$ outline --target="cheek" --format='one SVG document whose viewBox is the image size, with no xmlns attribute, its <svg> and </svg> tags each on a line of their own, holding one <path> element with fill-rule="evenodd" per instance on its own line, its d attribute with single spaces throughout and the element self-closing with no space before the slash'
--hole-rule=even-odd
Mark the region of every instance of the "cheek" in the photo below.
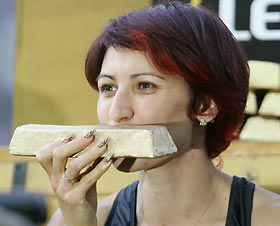
<svg viewBox="0 0 280 226">
<path fill-rule="evenodd" d="M 108 120 L 108 118 L 106 112 L 108 112 L 109 107 L 106 103 L 105 101 L 101 101 L 99 97 L 97 104 L 97 112 L 98 118 L 100 123 L 103 124 L 107 122 Z"/>
<path fill-rule="evenodd" d="M 175 121 L 179 121 L 186 120 L 187 118 L 187 111 L 188 103 L 187 101 L 177 100 L 177 101 L 173 98 L 169 96 L 161 99 L 159 98 L 148 98 L 144 100 L 141 100 L 141 103 L 136 104 L 134 109 L 138 116 L 142 121 L 148 121 L 154 123 L 168 122 Z"/>
<path fill-rule="evenodd" d="M 164 116 L 163 118 L 163 110 L 164 104 L 156 98 L 147 98 L 143 99 L 137 100 L 134 105 L 134 112 L 137 119 L 139 121 L 142 123 L 146 124 L 153 123 L 160 123 L 166 121 L 165 118 Z"/>
</svg>

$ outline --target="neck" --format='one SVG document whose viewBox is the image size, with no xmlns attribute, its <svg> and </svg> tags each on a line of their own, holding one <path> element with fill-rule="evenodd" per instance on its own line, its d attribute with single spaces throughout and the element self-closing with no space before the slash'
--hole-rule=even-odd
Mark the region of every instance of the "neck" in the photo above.
<svg viewBox="0 0 280 226">
<path fill-rule="evenodd" d="M 190 219 L 190 217 L 194 219 L 193 225 L 195 225 L 197 219 L 201 218 L 204 211 L 208 211 L 209 207 L 212 203 L 215 196 L 216 183 L 214 183 L 214 179 L 218 172 L 206 154 L 204 150 L 200 149 L 193 149 L 157 168 L 143 172 L 140 179 L 138 194 L 138 204 L 140 211 L 144 211 L 142 217 L 151 222 L 152 220 L 166 222 L 172 220 L 170 216 L 181 220 L 186 218 Z"/>
</svg>

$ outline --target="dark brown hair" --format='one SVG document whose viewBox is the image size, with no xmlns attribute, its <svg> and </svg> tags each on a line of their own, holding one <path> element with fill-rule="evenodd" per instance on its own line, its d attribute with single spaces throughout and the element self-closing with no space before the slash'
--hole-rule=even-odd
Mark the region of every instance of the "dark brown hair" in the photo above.
<svg viewBox="0 0 280 226">
<path fill-rule="evenodd" d="M 227 148 L 231 141 L 237 137 L 238 131 L 242 120 L 247 98 L 248 90 L 249 70 L 246 57 L 239 44 L 225 25 L 214 13 L 203 7 L 194 7 L 188 4 L 183 4 L 178 2 L 175 2 L 163 5 L 158 5 L 148 8 L 139 10 L 117 18 L 109 22 L 103 32 L 99 35 L 90 48 L 86 59 L 85 68 L 86 76 L 88 81 L 94 89 L 98 89 L 96 79 L 100 72 L 104 56 L 106 51 L 110 46 L 117 47 L 122 47 L 145 52 L 151 59 L 156 68 L 160 71 L 179 75 L 184 77 L 190 86 L 194 97 L 191 103 L 189 114 L 194 115 L 198 111 L 197 106 L 202 101 L 206 102 L 211 98 L 216 104 L 219 111 L 214 123 L 210 123 L 207 127 L 206 142 L 206 146 L 208 154 L 211 158 L 218 156 L 221 152 Z"/>
</svg>

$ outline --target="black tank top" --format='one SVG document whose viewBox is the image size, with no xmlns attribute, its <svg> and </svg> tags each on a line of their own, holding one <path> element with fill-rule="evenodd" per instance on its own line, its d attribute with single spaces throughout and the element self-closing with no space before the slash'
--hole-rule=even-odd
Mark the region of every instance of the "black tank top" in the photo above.
<svg viewBox="0 0 280 226">
<path fill-rule="evenodd" d="M 233 176 L 228 207 L 227 217 L 225 226 L 251 226 L 251 217 L 255 185 L 244 178 Z M 132 184 L 121 190 L 118 194 L 113 204 L 112 208 L 106 221 L 105 226 L 136 226 L 137 222 L 136 217 L 136 200 L 138 180 Z"/>
</svg>

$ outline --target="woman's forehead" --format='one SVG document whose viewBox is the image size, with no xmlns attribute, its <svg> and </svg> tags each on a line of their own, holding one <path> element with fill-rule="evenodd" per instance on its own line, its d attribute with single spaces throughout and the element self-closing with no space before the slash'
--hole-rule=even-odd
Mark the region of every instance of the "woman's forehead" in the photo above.
<svg viewBox="0 0 280 226">
<path fill-rule="evenodd" d="M 111 71 L 116 70 L 132 70 L 136 73 L 145 71 L 146 72 L 158 72 L 158 71 L 148 56 L 144 53 L 136 50 L 132 50 L 125 48 L 117 48 L 111 47 L 109 48 L 108 48 L 104 56 L 101 69 L 101 73 L 103 73 L 107 70 Z"/>
<path fill-rule="evenodd" d="M 124 47 L 109 47 L 106 52 L 104 56 L 100 74 L 114 75 L 114 73 L 122 73 L 126 72 L 128 73 L 138 75 L 136 74 L 156 75 L 170 79 L 176 79 L 178 78 L 184 80 L 184 78 L 171 72 L 165 72 L 157 69 L 150 58 L 148 54 L 144 52 L 136 50 L 132 50 Z"/>
</svg>

